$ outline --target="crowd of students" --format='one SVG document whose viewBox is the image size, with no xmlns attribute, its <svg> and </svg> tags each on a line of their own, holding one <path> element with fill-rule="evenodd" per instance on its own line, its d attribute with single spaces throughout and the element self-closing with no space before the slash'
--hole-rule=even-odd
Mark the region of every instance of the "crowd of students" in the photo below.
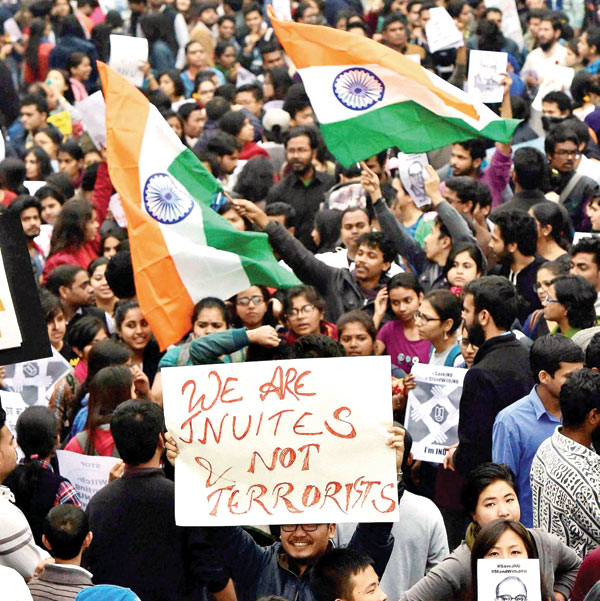
<svg viewBox="0 0 600 601">
<path fill-rule="evenodd" d="M 502 117 L 522 119 L 509 145 L 471 138 L 431 152 L 420 182 L 430 201 L 423 206 L 400 176 L 394 147 L 346 168 L 335 161 L 336 148 L 327 148 L 303 85 L 269 25 L 264 5 L 246 1 L 84 0 L 35 0 L 0 4 L 0 124 L 5 158 L 0 163 L 0 206 L 21 221 L 51 345 L 74 369 L 48 391 L 49 405 L 24 409 L 11 432 L 3 409 L 0 414 L 0 598 L 41 600 L 85 599 L 354 601 L 478 599 L 476 562 L 490 558 L 538 558 L 542 600 L 600 599 L 600 254 L 600 98 L 600 11 L 594 3 L 529 0 L 515 3 L 523 31 L 505 36 L 507 15 L 479 0 L 440 0 L 464 38 L 464 46 L 430 53 L 426 27 L 433 4 L 423 0 L 308 0 L 291 5 L 295 22 L 333 27 L 370 38 L 414 60 L 457 87 L 465 86 L 470 49 L 508 53 L 502 103 L 492 106 Z M 261 531 L 243 527 L 187 528 L 175 526 L 173 468 L 179 448 L 164 426 L 162 367 L 313 357 L 362 357 L 389 355 L 392 410 L 396 421 L 387 443 L 396 449 L 400 505 L 395 522 L 384 524 L 286 524 Z M 140 65 L 143 93 L 226 191 L 212 202 L 225 227 L 266 233 L 276 258 L 303 283 L 285 291 L 253 285 L 230 298 L 202 297 L 189 316 L 189 336 L 162 352 L 137 298 L 129 243 L 103 148 L 77 105 L 99 89 L 96 59 L 109 60 L 111 34 L 147 38 L 148 61 Z M 449 448 L 443 465 L 413 460 L 411 433 L 402 427 L 415 364 L 466 369 L 459 411 L 458 442 Z M 55 453 L 58 448 L 86 455 L 119 458 L 106 485 L 83 507 L 80 491 L 60 473 Z M 557 67 L 573 70 L 572 84 L 548 86 Z M 525 601 L 528 595 L 512 591 L 501 600 Z"/>
</svg>

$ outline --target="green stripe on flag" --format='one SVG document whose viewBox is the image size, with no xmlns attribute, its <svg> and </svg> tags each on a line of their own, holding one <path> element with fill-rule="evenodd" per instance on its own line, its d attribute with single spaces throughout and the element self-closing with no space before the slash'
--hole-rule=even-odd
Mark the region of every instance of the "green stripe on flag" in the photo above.
<svg viewBox="0 0 600 601">
<path fill-rule="evenodd" d="M 215 194 L 222 189 L 219 183 L 200 162 L 193 152 L 186 148 L 169 166 L 167 171 L 180 182 L 187 191 L 197 200 L 202 213 L 204 232 L 208 246 L 238 255 L 245 271 L 252 285 L 261 285 L 282 288 L 300 285 L 301 281 L 290 271 L 279 265 L 268 242 L 267 234 L 259 232 L 239 232 L 233 226 L 210 207 L 211 202 Z"/>
<path fill-rule="evenodd" d="M 476 137 L 484 137 L 507 144 L 520 120 L 498 118 L 479 131 L 460 119 L 441 117 L 411 100 L 378 109 L 347 120 L 319 125 L 329 149 L 342 164 L 347 167 L 352 163 L 363 160 L 391 147 L 397 147 L 404 153 L 418 153 L 425 152 L 457 142 Z"/>
</svg>

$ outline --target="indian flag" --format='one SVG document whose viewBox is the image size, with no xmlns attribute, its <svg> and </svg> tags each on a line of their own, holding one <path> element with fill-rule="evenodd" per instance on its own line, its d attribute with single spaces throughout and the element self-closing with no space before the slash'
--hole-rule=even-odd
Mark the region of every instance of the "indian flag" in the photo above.
<svg viewBox="0 0 600 601">
<path fill-rule="evenodd" d="M 502 119 L 482 103 L 473 102 L 466 93 L 427 70 L 403 55 L 373 40 L 332 28 L 278 20 L 269 8 L 269 16 L 276 35 L 301 76 L 328 147 L 340 162 L 346 166 L 391 147 L 397 147 L 404 153 L 419 153 L 478 136 L 508 143 L 519 121 Z"/>
<path fill-rule="evenodd" d="M 292 273 L 279 266 L 269 246 L 266 233 L 239 232 L 226 220 L 210 208 L 210 201 L 220 189 L 219 183 L 204 167 L 193 153 L 184 146 L 155 107 L 127 80 L 103 63 L 98 63 L 106 105 L 107 149 L 109 173 L 118 192 L 127 218 L 136 289 L 140 306 L 162 349 L 178 341 L 188 332 L 194 304 L 203 297 L 214 296 L 225 299 L 252 285 L 289 287 L 301 283 Z"/>
</svg>

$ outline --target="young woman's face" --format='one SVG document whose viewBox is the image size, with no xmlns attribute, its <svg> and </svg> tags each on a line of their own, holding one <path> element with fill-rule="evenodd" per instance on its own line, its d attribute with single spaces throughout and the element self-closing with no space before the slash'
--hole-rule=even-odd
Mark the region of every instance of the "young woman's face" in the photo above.
<svg viewBox="0 0 600 601">
<path fill-rule="evenodd" d="M 176 0 L 175 3 L 175 7 L 179 12 L 183 13 L 187 12 L 190 8 L 191 4 L 191 0 Z"/>
<path fill-rule="evenodd" d="M 166 121 L 180 139 L 183 135 L 183 128 L 180 119 L 175 116 L 172 116 L 167 119 L 168 120 Z"/>
<path fill-rule="evenodd" d="M 598 199 L 594 199 L 586 206 L 586 212 L 591 222 L 593 231 L 600 231 L 600 202 Z"/>
<path fill-rule="evenodd" d="M 507 529 L 497 540 L 484 556 L 484 559 L 490 558 L 495 559 L 511 559 L 528 558 L 528 552 L 522 539 L 517 533 L 510 529 Z"/>
<path fill-rule="evenodd" d="M 62 206 L 58 200 L 51 196 L 49 196 L 41 200 L 42 209 L 41 211 L 41 215 L 43 222 L 54 226 L 56 219 L 62 208 Z"/>
<path fill-rule="evenodd" d="M 520 505 L 515 490 L 509 483 L 504 480 L 497 480 L 489 485 L 480 493 L 475 511 L 471 516 L 474 521 L 482 528 L 494 520 L 503 518 L 518 521 L 520 520 Z"/>
<path fill-rule="evenodd" d="M 448 281 L 454 286 L 463 287 L 470 282 L 480 276 L 476 263 L 467 250 L 457 254 L 451 267 L 448 272 Z"/>
<path fill-rule="evenodd" d="M 163 74 L 159 79 L 159 85 L 162 92 L 172 101 L 175 97 L 175 85 L 173 81 L 169 75 Z"/>
<path fill-rule="evenodd" d="M 93 211 L 91 219 L 88 220 L 85 225 L 85 242 L 93 242 L 97 237 L 99 229 L 99 224 L 97 220 L 96 211 Z"/>
<path fill-rule="evenodd" d="M 262 320 L 267 310 L 267 304 L 265 300 L 261 289 L 257 286 L 253 286 L 248 289 L 239 293 L 236 298 L 236 312 L 244 327 L 256 327 L 262 324 Z"/>
<path fill-rule="evenodd" d="M 30 153 L 26 154 L 24 160 L 26 168 L 26 179 L 29 180 L 38 181 L 42 179 L 41 176 L 40 164 L 38 160 L 33 152 L 28 152 Z"/>
<path fill-rule="evenodd" d="M 238 133 L 238 138 L 242 144 L 242 145 L 254 141 L 254 129 L 248 118 L 246 119 L 239 134 Z"/>
<path fill-rule="evenodd" d="M 544 303 L 551 283 L 555 276 L 548 269 L 544 268 L 540 268 L 536 275 L 536 291 L 539 299 L 542 304 Z"/>
<path fill-rule="evenodd" d="M 93 164 L 102 162 L 102 157 L 100 153 L 96 150 L 92 150 L 84 154 L 84 168 L 86 168 Z"/>
<path fill-rule="evenodd" d="M 320 322 L 323 316 L 321 311 L 308 301 L 305 295 L 300 295 L 293 298 L 291 310 L 288 312 L 287 319 L 290 329 L 298 336 L 302 336 L 310 334 L 316 334 L 320 333 Z"/>
<path fill-rule="evenodd" d="M 118 332 L 123 341 L 134 351 L 143 351 L 149 342 L 152 335 L 151 329 L 138 306 L 127 311 L 124 319 Z"/>
<path fill-rule="evenodd" d="M 47 326 L 48 336 L 53 347 L 60 351 L 63 341 L 66 331 L 66 318 L 61 310 L 57 315 L 46 322 Z"/>
<path fill-rule="evenodd" d="M 236 53 L 234 47 L 227 47 L 220 57 L 215 61 L 225 69 L 229 69 L 233 66 L 236 61 Z"/>
<path fill-rule="evenodd" d="M 193 338 L 199 338 L 208 334 L 227 330 L 227 324 L 221 311 L 215 307 L 208 307 L 201 310 L 193 324 Z"/>
<path fill-rule="evenodd" d="M 103 256 L 109 259 L 113 257 L 117 252 L 117 248 L 121 241 L 117 238 L 113 236 L 109 236 L 104 240 L 103 247 L 103 253 L 102 251 Z"/>
<path fill-rule="evenodd" d="M 204 68 L 206 65 L 206 52 L 204 48 L 200 43 L 197 42 L 190 45 L 186 53 L 186 58 L 190 66 L 197 68 Z"/>
<path fill-rule="evenodd" d="M 339 341 L 346 353 L 346 356 L 369 356 L 373 354 L 374 350 L 374 341 L 362 323 L 358 322 L 350 322 L 344 326 L 343 330 L 339 333 Z"/>
<path fill-rule="evenodd" d="M 419 317 L 415 319 L 420 339 L 432 341 L 438 339 L 443 333 L 441 321 L 437 312 L 428 300 L 422 300 L 418 308 Z"/>
<path fill-rule="evenodd" d="M 413 289 L 401 287 L 396 287 L 389 291 L 389 301 L 392 311 L 397 318 L 403 322 L 411 322 L 414 318 L 414 312 L 418 309 L 420 300 L 419 296 Z"/>
<path fill-rule="evenodd" d="M 62 96 L 67 91 L 69 86 L 61 72 L 56 70 L 50 70 L 46 77 L 46 83 L 54 87 L 57 92 Z"/>
<path fill-rule="evenodd" d="M 71 76 L 75 79 L 81 82 L 87 81 L 91 75 L 92 69 L 91 63 L 89 57 L 86 56 L 76 67 L 71 67 Z"/>
<path fill-rule="evenodd" d="M 81 357 L 83 361 L 87 363 L 90 351 L 97 342 L 104 340 L 108 338 L 106 331 L 102 328 L 101 328 L 90 343 L 84 347 L 83 352 Z"/>
<path fill-rule="evenodd" d="M 236 230 L 241 231 L 246 231 L 246 225 L 243 219 L 240 215 L 236 210 L 232 208 L 224 212 L 221 216 L 228 220 L 232 224 Z"/>
<path fill-rule="evenodd" d="M 58 146 L 45 132 L 39 132 L 34 135 L 33 139 L 35 144 L 40 146 L 49 156 L 53 161 L 57 156 Z"/>
<path fill-rule="evenodd" d="M 567 311 L 563 305 L 557 301 L 555 288 L 554 285 L 550 285 L 543 303 L 544 318 L 549 321 L 557 322 L 565 318 Z"/>
<path fill-rule="evenodd" d="M 463 357 L 468 369 L 473 365 L 474 359 L 479 347 L 476 346 L 471 343 L 468 338 L 468 332 L 467 328 L 463 325 L 461 332 L 461 353 Z"/>
<path fill-rule="evenodd" d="M 70 5 L 68 0 L 55 0 L 53 13 L 57 16 L 63 18 L 71 13 Z"/>
<path fill-rule="evenodd" d="M 91 276 L 90 281 L 93 290 L 94 298 L 104 301 L 109 301 L 114 298 L 114 294 L 107 282 L 105 275 L 107 264 L 97 266 Z"/>
<path fill-rule="evenodd" d="M 58 151 L 58 163 L 59 171 L 65 173 L 70 179 L 73 183 L 78 177 L 80 172 L 81 166 L 82 161 L 76 159 L 71 155 L 67 152 L 63 151 Z"/>
</svg>

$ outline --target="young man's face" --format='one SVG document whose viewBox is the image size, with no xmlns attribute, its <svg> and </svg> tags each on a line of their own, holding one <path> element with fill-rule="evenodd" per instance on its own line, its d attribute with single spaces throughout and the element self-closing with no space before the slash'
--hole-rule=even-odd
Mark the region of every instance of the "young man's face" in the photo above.
<svg viewBox="0 0 600 601">
<path fill-rule="evenodd" d="M 24 128 L 27 132 L 35 131 L 46 126 L 47 114 L 39 111 L 36 105 L 32 104 L 33 105 L 23 105 L 20 110 L 21 121 Z"/>
<path fill-rule="evenodd" d="M 220 171 L 222 175 L 228 175 L 232 173 L 237 166 L 239 157 L 239 153 L 236 149 L 233 154 L 227 154 L 222 156 L 218 158 L 219 161 Z"/>
<path fill-rule="evenodd" d="M 449 249 L 445 242 L 448 236 L 443 236 L 438 224 L 435 224 L 430 233 L 426 236 L 424 241 L 425 249 L 425 254 L 428 260 L 440 262 L 445 257 L 446 253 L 449 253 Z"/>
<path fill-rule="evenodd" d="M 218 31 L 219 37 L 223 40 L 230 40 L 233 36 L 235 32 L 235 26 L 233 22 L 228 19 L 224 19 L 220 25 L 218 25 Z"/>
<path fill-rule="evenodd" d="M 357 250 L 355 258 L 355 266 L 356 276 L 358 280 L 369 280 L 381 277 L 382 273 L 390 268 L 390 262 L 385 261 L 382 251 L 378 248 L 372 248 L 366 244 L 360 244 Z"/>
<path fill-rule="evenodd" d="M 406 45 L 408 40 L 405 26 L 401 22 L 397 21 L 390 24 L 382 34 L 382 39 L 388 43 L 394 46 L 401 46 Z"/>
<path fill-rule="evenodd" d="M 500 228 L 496 224 L 494 227 L 489 244 L 489 247 L 494 257 L 498 261 L 502 261 L 506 259 L 510 254 L 504 242 Z"/>
<path fill-rule="evenodd" d="M 351 587 L 350 601 L 387 601 L 387 595 L 381 589 L 379 585 L 379 579 L 375 571 L 372 566 L 368 566 L 365 570 L 352 575 L 351 580 Z"/>
<path fill-rule="evenodd" d="M 543 46 L 543 45 L 548 44 L 555 40 L 555 32 L 551 22 L 546 20 L 540 22 L 537 32 L 537 39 L 539 44 Z"/>
<path fill-rule="evenodd" d="M 472 159 L 470 151 L 459 144 L 453 144 L 450 161 L 450 168 L 451 166 L 453 176 L 461 176 L 463 175 L 472 176 L 476 170 L 480 162 L 479 158 L 477 163 Z"/>
<path fill-rule="evenodd" d="M 575 170 L 575 162 L 579 157 L 579 150 L 576 143 L 570 139 L 563 142 L 558 142 L 555 144 L 554 151 L 549 156 L 550 164 L 553 169 L 555 169 L 561 173 L 569 173 Z"/>
<path fill-rule="evenodd" d="M 281 527 L 281 542 L 284 550 L 298 565 L 310 565 L 315 563 L 326 551 L 330 540 L 335 534 L 336 527 L 335 524 L 328 524 L 308 525 L 295 525 L 295 528 L 291 533 L 284 530 L 294 528 L 294 525 Z M 311 530 L 307 533 L 304 528 Z M 311 529 L 316 526 L 315 530 Z"/>
<path fill-rule="evenodd" d="M 245 16 L 245 21 L 246 25 L 250 30 L 252 32 L 259 32 L 263 21 L 262 16 L 258 11 L 252 11 Z"/>
<path fill-rule="evenodd" d="M 294 126 L 309 126 L 314 125 L 314 114 L 311 106 L 306 106 L 306 107 L 297 111 L 292 120 Z"/>
<path fill-rule="evenodd" d="M 257 117 L 260 116 L 261 111 L 262 107 L 262 101 L 256 99 L 254 94 L 250 91 L 243 91 L 237 93 L 235 97 L 235 103 L 242 106 L 248 110 Z"/>
<path fill-rule="evenodd" d="M 502 12 L 490 11 L 486 16 L 486 20 L 494 22 L 498 27 L 500 30 L 502 23 Z"/>
<path fill-rule="evenodd" d="M 65 301 L 74 307 L 88 306 L 92 303 L 93 295 L 93 290 L 91 285 L 89 276 L 85 270 L 81 270 L 76 274 L 71 286 L 62 286 L 61 289 Z"/>
<path fill-rule="evenodd" d="M 286 158 L 291 168 L 296 174 L 303 175 L 309 170 L 316 155 L 316 149 L 312 149 L 309 137 L 305 135 L 300 135 L 289 139 L 286 146 Z"/>
<path fill-rule="evenodd" d="M 584 278 L 597 289 L 600 288 L 600 268 L 595 261 L 595 255 L 591 253 L 579 252 L 572 257 L 570 273 Z"/>
<path fill-rule="evenodd" d="M 35 207 L 29 207 L 21 212 L 20 216 L 23 229 L 26 238 L 31 240 L 40 234 L 41 219 L 39 210 Z"/>
<path fill-rule="evenodd" d="M 563 113 L 560 109 L 557 103 L 553 101 L 551 102 L 546 101 L 542 101 L 542 115 L 549 117 L 567 117 L 568 111 Z"/>
<path fill-rule="evenodd" d="M 281 50 L 278 49 L 273 51 L 262 54 L 263 64 L 263 70 L 266 71 L 272 69 L 276 67 L 285 67 L 286 65 L 283 55 Z"/>
<path fill-rule="evenodd" d="M 369 229 L 369 219 L 363 210 L 356 210 L 344 214 L 341 224 L 341 238 L 346 248 L 352 251 L 356 250 L 356 246 L 358 238 Z"/>
</svg>

